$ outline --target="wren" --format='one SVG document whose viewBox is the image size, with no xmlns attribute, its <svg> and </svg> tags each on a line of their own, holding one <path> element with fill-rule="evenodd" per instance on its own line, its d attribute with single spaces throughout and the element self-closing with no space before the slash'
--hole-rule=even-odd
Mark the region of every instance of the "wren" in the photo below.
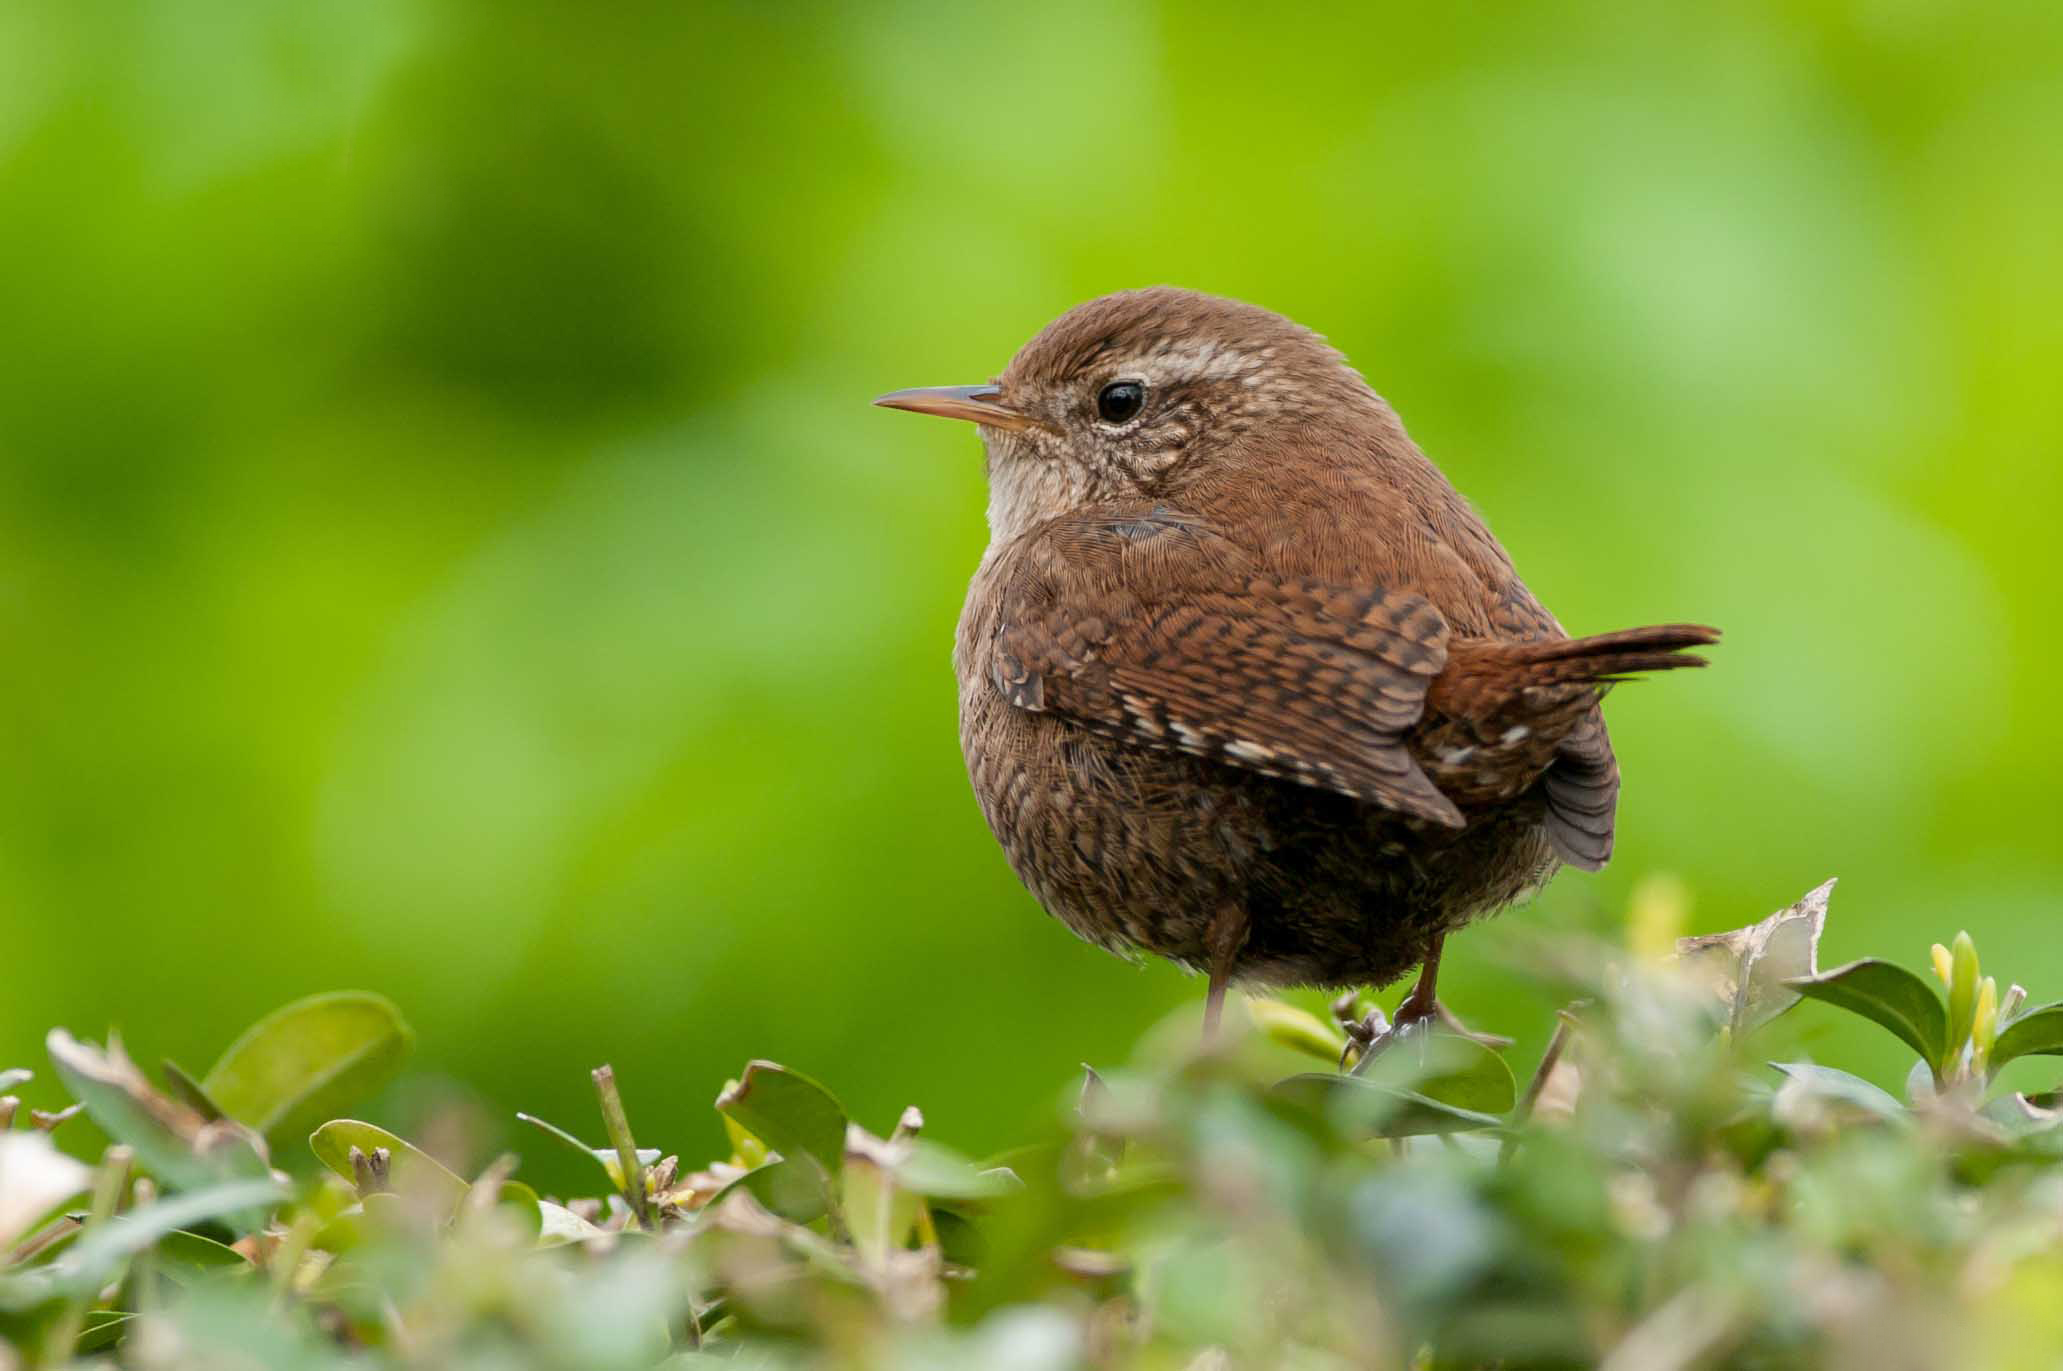
<svg viewBox="0 0 2063 1371">
<path fill-rule="evenodd" d="M 1171 287 L 1107 295 L 1066 312 L 1031 340 L 990 385 L 894 391 L 876 404 L 975 422 L 986 449 L 990 540 L 960 616 L 956 647 L 961 746 L 980 808 L 1014 870 L 1042 905 L 1083 938 L 1125 956 L 1153 953 L 1209 975 L 1206 1030 L 1214 1029 L 1227 985 L 1380 986 L 1422 966 L 1398 1026 L 1433 1016 L 1439 954 L 1446 934 L 1535 890 L 1562 864 L 1597 870 L 1611 856 L 1620 774 L 1599 705 L 1608 686 L 1632 673 L 1705 665 L 1684 649 L 1717 641 L 1715 629 L 1678 623 L 1572 639 L 1526 586 L 1483 521 L 1409 438 L 1394 410 L 1315 332 L 1255 306 Z"/>
</svg>

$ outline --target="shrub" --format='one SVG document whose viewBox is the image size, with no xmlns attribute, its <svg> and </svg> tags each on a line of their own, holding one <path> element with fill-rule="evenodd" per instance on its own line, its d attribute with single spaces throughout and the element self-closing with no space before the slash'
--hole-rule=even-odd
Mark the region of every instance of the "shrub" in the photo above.
<svg viewBox="0 0 2063 1371">
<path fill-rule="evenodd" d="M 0 1363 L 45 1367 L 88 1356 L 149 1368 L 872 1366 L 913 1367 L 1871 1368 L 2051 1365 L 2063 1347 L 2063 1141 L 2053 1100 L 1995 1091 L 1998 1068 L 2020 1055 L 2063 1052 L 2063 1004 L 2030 1009 L 2017 986 L 2000 995 L 1966 936 L 1933 951 L 1940 986 L 1888 962 L 1815 966 L 1829 886 L 1758 924 L 1647 959 L 1576 942 L 1544 946 L 1530 960 L 1571 1006 L 1523 1089 L 1496 1047 L 1450 1031 L 1392 1038 L 1349 996 L 1330 1022 L 1283 1003 L 1253 999 L 1214 1048 L 1183 1029 L 1155 1036 L 1125 1069 L 1091 1074 L 1049 1136 L 978 1163 L 929 1138 L 916 1109 L 879 1135 L 852 1122 L 831 1092 L 798 1071 L 754 1061 L 717 1098 L 732 1152 L 694 1167 L 639 1146 L 608 1068 L 595 1072 L 602 1146 L 536 1119 L 539 1143 L 577 1151 L 596 1194 L 560 1201 L 536 1195 L 505 1157 L 470 1179 L 376 1125 L 335 1116 L 397 1070 L 411 1036 L 393 1006 L 371 994 L 321 995 L 270 1015 L 197 1080 L 170 1064 L 154 1083 L 123 1054 L 52 1031 L 49 1056 L 77 1103 L 117 1141 L 95 1169 L 62 1156 L 10 1100 L 0 1101 Z M 1905 1097 L 1811 1062 L 1759 1063 L 1755 1030 L 1808 997 L 1883 1025 L 1917 1054 Z M 271 1167 L 279 1150 L 309 1146 L 325 1174 L 297 1183 Z M 1291 1053 L 1318 1068 L 1284 1075 Z"/>
</svg>

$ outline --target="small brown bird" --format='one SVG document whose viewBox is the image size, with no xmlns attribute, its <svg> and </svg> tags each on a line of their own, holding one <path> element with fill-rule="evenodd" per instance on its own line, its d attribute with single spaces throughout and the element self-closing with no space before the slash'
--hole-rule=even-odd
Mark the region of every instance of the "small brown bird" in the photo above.
<svg viewBox="0 0 2063 1371">
<path fill-rule="evenodd" d="M 1018 875 L 1045 907 L 1083 938 L 1124 955 L 1150 951 L 1209 974 L 1206 1025 L 1215 1026 L 1226 985 L 1379 985 L 1424 967 L 1396 1022 L 1400 1028 L 1440 1012 L 1434 989 L 1444 935 L 1538 887 L 1561 862 L 1596 870 L 1611 854 L 1620 777 L 1598 702 L 1607 685 L 1632 673 L 1705 664 L 1681 650 L 1717 640 L 1715 629 L 1678 623 L 1572 640 L 1528 589 L 1483 521 L 1411 441 L 1391 407 L 1317 334 L 1262 308 L 1183 290 L 1154 287 L 1079 305 L 1046 327 L 990 385 L 896 391 L 876 404 L 976 422 L 987 452 L 989 542 L 961 616 L 956 651 L 962 748 L 983 814 Z"/>
</svg>

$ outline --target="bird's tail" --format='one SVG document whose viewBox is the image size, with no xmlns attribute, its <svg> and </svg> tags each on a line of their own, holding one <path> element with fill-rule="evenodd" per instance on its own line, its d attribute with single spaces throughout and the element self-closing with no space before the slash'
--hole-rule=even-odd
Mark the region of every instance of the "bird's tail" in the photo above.
<svg viewBox="0 0 2063 1371">
<path fill-rule="evenodd" d="M 1540 700 L 1529 692 L 1560 686 L 1602 688 L 1640 673 L 1705 666 L 1708 661 L 1685 650 L 1714 643 L 1720 639 L 1719 630 L 1695 624 L 1668 624 L 1631 629 L 1576 639 L 1549 639 L 1520 642 L 1492 639 L 1463 639 L 1450 643 L 1447 665 L 1433 683 L 1427 702 L 1433 711 L 1453 717 L 1489 718 L 1521 705 L 1521 699 Z M 1585 698 L 1581 690 L 1554 693 L 1568 705 Z"/>
<path fill-rule="evenodd" d="M 1512 673 L 1515 685 L 1609 684 L 1640 673 L 1707 666 L 1708 660 L 1685 650 L 1716 643 L 1721 635 L 1717 629 L 1696 624 L 1667 624 L 1618 631 L 1570 640 L 1553 640 L 1501 645 L 1504 664 Z"/>
</svg>

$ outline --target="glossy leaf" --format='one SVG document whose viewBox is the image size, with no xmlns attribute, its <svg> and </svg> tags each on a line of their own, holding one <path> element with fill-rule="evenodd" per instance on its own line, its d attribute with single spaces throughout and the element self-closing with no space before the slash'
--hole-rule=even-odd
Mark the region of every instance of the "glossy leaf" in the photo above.
<svg viewBox="0 0 2063 1371">
<path fill-rule="evenodd" d="M 2032 1055 L 2063 1055 L 2063 1001 L 2029 1010 L 2015 1019 L 1999 1033 L 1989 1055 L 1990 1066 L 1993 1072 L 2015 1058 Z"/>
<path fill-rule="evenodd" d="M 845 1151 L 847 1116 L 835 1097 L 813 1079 L 769 1061 L 757 1060 L 749 1063 L 741 1079 L 720 1094 L 714 1106 L 789 1160 L 808 1159 L 827 1176 L 835 1176 L 841 1167 Z"/>
<path fill-rule="evenodd" d="M 1866 958 L 1810 978 L 1795 979 L 1788 983 L 1803 995 L 1841 1007 L 1881 1025 L 1912 1047 L 1931 1067 L 1941 1069 L 1948 1049 L 1948 1020 L 1940 998 L 1920 976 L 1890 962 Z"/>
<path fill-rule="evenodd" d="M 412 1032 L 391 1002 L 376 994 L 352 991 L 316 995 L 289 1004 L 254 1024 L 228 1049 L 199 1083 L 204 1092 L 223 1112 L 272 1139 L 301 1134 L 383 1086 L 398 1069 L 412 1042 Z"/>
<path fill-rule="evenodd" d="M 467 1182 L 435 1159 L 394 1134 L 371 1124 L 353 1120 L 333 1120 L 316 1129 L 308 1141 L 317 1158 L 334 1173 L 355 1185 L 356 1176 L 349 1154 L 353 1147 L 370 1157 L 380 1147 L 389 1151 L 389 1186 L 398 1195 L 420 1197 L 431 1205 L 440 1218 L 452 1215 L 471 1190 Z"/>
</svg>

